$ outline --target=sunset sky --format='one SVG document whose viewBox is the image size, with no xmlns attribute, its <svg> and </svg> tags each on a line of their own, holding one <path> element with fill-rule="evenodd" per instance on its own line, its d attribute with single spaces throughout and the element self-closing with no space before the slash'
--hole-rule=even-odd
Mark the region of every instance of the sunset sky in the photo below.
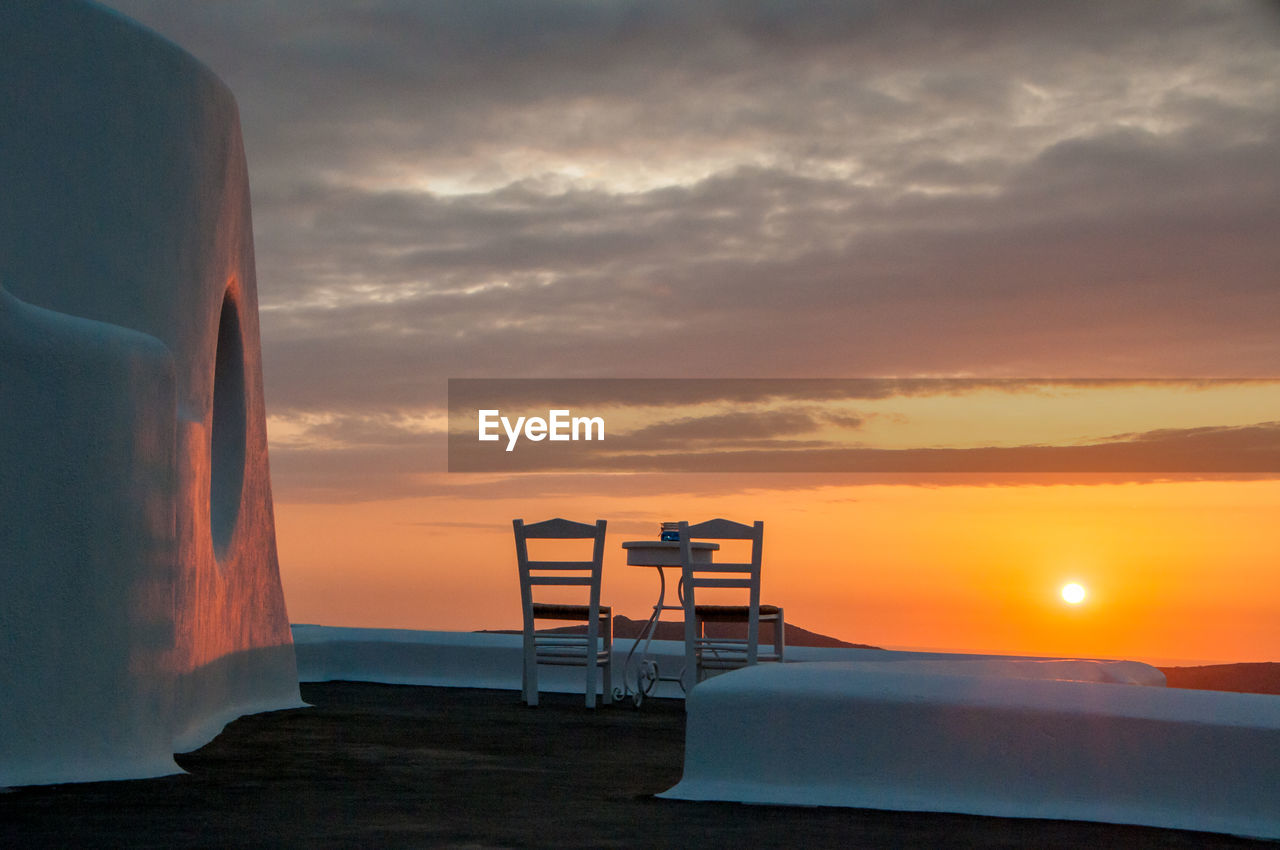
<svg viewBox="0 0 1280 850">
<path fill-rule="evenodd" d="M 640 618 L 657 592 L 653 571 L 625 567 L 621 541 L 655 536 L 660 521 L 717 517 L 766 521 L 765 597 L 786 607 L 788 622 L 853 641 L 889 646 L 1206 661 L 1280 661 L 1280 476 L 1275 469 L 1189 476 L 1102 472 L 888 476 L 811 472 L 446 472 L 447 383 L 450 378 L 1280 378 L 1280 12 L 1274 4 L 1241 2 L 897 2 L 525 0 L 521 2 L 350 0 L 109 1 L 205 61 L 238 97 L 250 169 L 278 543 L 287 602 L 293 622 L 439 629 L 508 628 L 520 622 L 510 519 L 609 519 L 605 596 L 617 612 Z M 1057 407 L 1053 419 L 1130 423 L 1092 438 L 1171 429 L 1260 426 L 1273 451 L 1280 409 L 1271 390 L 1172 408 L 1137 390 L 1109 400 Z M 976 428 L 949 425 L 920 399 L 891 411 L 914 445 L 1021 445 L 1062 438 L 1040 412 L 1018 421 L 1009 405 L 975 394 L 954 404 Z M 870 428 L 889 414 L 863 398 L 837 411 L 722 407 L 683 412 L 684 434 L 714 426 L 759 440 L 808 434 L 802 424 Z M 1088 589 L 1084 603 L 1068 606 L 1058 592 L 1072 580 Z"/>
</svg>

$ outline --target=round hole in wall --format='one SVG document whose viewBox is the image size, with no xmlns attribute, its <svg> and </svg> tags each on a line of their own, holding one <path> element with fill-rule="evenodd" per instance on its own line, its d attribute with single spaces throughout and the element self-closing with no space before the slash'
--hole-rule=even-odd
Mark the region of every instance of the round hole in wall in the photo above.
<svg viewBox="0 0 1280 850">
<path fill-rule="evenodd" d="M 212 538 L 216 556 L 220 559 L 227 553 L 238 519 L 243 485 L 246 449 L 246 404 L 244 350 L 237 304 L 229 289 L 224 298 L 221 310 L 215 359 L 211 435 L 210 516 Z"/>
</svg>

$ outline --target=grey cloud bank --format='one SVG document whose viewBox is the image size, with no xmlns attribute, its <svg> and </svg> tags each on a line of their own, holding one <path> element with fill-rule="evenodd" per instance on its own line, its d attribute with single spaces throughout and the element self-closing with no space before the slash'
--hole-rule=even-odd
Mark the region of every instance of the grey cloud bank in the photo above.
<svg viewBox="0 0 1280 850">
<path fill-rule="evenodd" d="M 230 85 L 240 102 L 253 184 L 268 402 L 280 417 L 319 411 L 368 420 L 391 411 L 442 407 L 448 376 L 733 377 L 896 375 L 1273 376 L 1280 361 L 1280 245 L 1280 15 L 1266 3 L 603 3 L 237 2 L 201 4 L 116 0 L 109 5 L 160 31 L 209 63 Z"/>
</svg>

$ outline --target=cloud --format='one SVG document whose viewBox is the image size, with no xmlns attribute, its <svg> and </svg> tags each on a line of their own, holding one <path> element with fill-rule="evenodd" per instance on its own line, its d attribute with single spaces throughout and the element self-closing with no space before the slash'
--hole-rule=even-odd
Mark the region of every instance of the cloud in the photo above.
<svg viewBox="0 0 1280 850">
<path fill-rule="evenodd" d="M 1151 141 L 1140 136 L 1057 148 L 1028 164 L 998 197 L 868 199 L 865 190 L 762 171 L 736 172 L 686 187 L 621 198 L 587 190 L 546 197 L 524 186 L 474 198 L 368 197 L 346 192 L 289 269 L 305 269 L 320 255 L 334 263 L 316 277 L 360 282 L 339 290 L 309 283 L 293 303 L 270 301 L 264 318 L 268 363 L 284 403 L 315 404 L 318 398 L 291 398 L 309 383 L 286 368 L 308 370 L 332 348 L 388 380 L 343 387 L 326 380 L 316 393 L 403 393 L 402 376 L 527 375 L 752 375 L 985 371 L 1008 374 L 1271 374 L 1275 360 L 1271 331 L 1280 311 L 1270 272 L 1280 257 L 1265 223 L 1273 217 L 1266 206 L 1268 147 L 1236 151 L 1236 172 L 1212 179 L 1192 151 L 1150 151 Z M 1147 164 L 1145 172 L 1125 166 L 1132 159 Z M 1082 186 L 1082 169 L 1096 185 Z"/>
<path fill-rule="evenodd" d="M 679 378 L 667 379 L 635 378 L 505 378 L 451 379 L 448 386 L 449 414 L 472 428 L 477 410 L 488 408 L 528 409 L 625 407 L 657 409 L 660 415 L 673 416 L 666 408 L 729 404 L 740 407 L 763 403 L 790 402 L 818 405 L 818 409 L 793 409 L 788 412 L 804 415 L 811 424 L 821 421 L 850 428 L 862 427 L 863 419 L 826 404 L 832 402 L 878 401 L 895 398 L 958 397 L 991 391 L 1012 396 L 1053 396 L 1079 391 L 1164 389 L 1190 392 L 1222 390 L 1237 386 L 1261 391 L 1258 404 L 1264 404 L 1265 393 L 1276 384 L 1277 379 L 1231 378 L 929 378 Z M 734 416 L 728 422 L 749 423 Z M 754 422 L 749 427 L 760 428 L 762 423 Z"/>
<path fill-rule="evenodd" d="M 400 499 L 439 499 L 451 503 L 505 500 L 588 499 L 593 497 L 666 500 L 695 496 L 707 498 L 799 491 L 821 495 L 826 489 L 868 486 L 947 487 L 1073 486 L 1200 481 L 1250 481 L 1275 479 L 1275 473 L 1033 472 L 863 472 L 710 472 L 673 474 L 669 471 L 614 473 L 609 472 L 512 474 L 458 473 L 408 471 L 398 460 L 413 459 L 412 453 L 389 452 L 370 469 L 341 452 L 329 451 L 290 456 L 278 479 L 273 477 L 273 491 L 278 502 L 339 504 Z M 276 452 L 272 452 L 273 476 L 276 474 Z"/>
<path fill-rule="evenodd" d="M 1028 474 L 1044 475 L 1100 473 L 1129 475 L 1280 474 L 1280 422 L 1245 426 L 1169 429 L 1115 437 L 1080 445 L 983 446 L 968 448 L 867 448 L 834 441 L 784 440 L 739 441 L 731 437 L 720 443 L 662 441 L 621 439 L 605 447 L 582 442 L 511 453 L 467 439 L 451 443 L 450 470 L 457 472 L 554 472 L 779 473 L 876 474 L 920 473 L 929 475 L 967 473 L 983 475 Z"/>
<path fill-rule="evenodd" d="M 300 0 L 196 4 L 116 0 L 109 4 L 170 36 L 223 75 L 239 99 L 251 168 L 268 404 L 283 415 L 330 410 L 357 417 L 444 404 L 447 377 L 745 377 L 899 375 L 1271 376 L 1280 360 L 1277 220 L 1280 212 L 1280 20 L 1266 3 L 775 2 L 529 0 L 523 3 Z"/>
<path fill-rule="evenodd" d="M 642 427 L 630 434 L 628 444 L 635 442 L 652 447 L 659 446 L 684 445 L 690 442 L 710 442 L 718 445 L 738 444 L 742 441 L 809 433 L 819 427 L 820 417 L 808 411 L 792 410 L 772 410 L 760 413 L 750 412 L 732 412 L 683 418 Z"/>
<path fill-rule="evenodd" d="M 545 470 L 624 471 L 811 471 L 866 474 L 975 472 L 987 479 L 1004 472 L 1241 473 L 1271 469 L 1275 452 L 1273 426 L 1248 423 L 1269 412 L 1275 381 L 1186 379 L 1178 380 L 811 379 L 807 380 L 475 380 L 451 382 L 447 463 L 444 409 L 403 410 L 364 414 L 274 415 L 269 423 L 278 491 L 294 499 L 383 498 L 436 492 L 445 469 L 483 469 L 505 474 Z M 523 443 L 514 455 L 475 440 L 475 410 L 496 407 L 512 418 L 568 408 L 572 415 L 603 415 L 608 423 L 605 443 Z M 1215 408 L 1222 424 L 1209 427 L 1154 428 L 1117 434 L 1114 422 L 1204 422 Z M 1054 443 L 1012 442 L 1031 421 Z M 1079 420 L 1068 431 L 1047 421 L 1064 414 Z M 933 448 L 957 441 L 962 450 Z M 900 407 L 925 401 L 927 408 Z"/>
</svg>

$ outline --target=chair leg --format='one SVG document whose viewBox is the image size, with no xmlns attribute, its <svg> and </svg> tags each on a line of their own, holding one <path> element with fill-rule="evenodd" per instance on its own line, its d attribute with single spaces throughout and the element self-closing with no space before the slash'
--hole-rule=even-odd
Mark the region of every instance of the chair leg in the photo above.
<svg viewBox="0 0 1280 850">
<path fill-rule="evenodd" d="M 687 698 L 696 684 L 699 680 L 699 654 L 697 648 L 697 643 L 700 636 L 700 628 L 691 606 L 686 605 L 685 637 L 685 665 L 682 675 L 682 687 Z"/>
<path fill-rule="evenodd" d="M 596 707 L 596 676 L 598 664 L 597 656 L 594 646 L 589 646 L 586 661 L 586 672 L 585 703 L 587 708 L 592 709 Z"/>
<path fill-rule="evenodd" d="M 536 645 L 534 639 L 526 634 L 523 649 L 523 670 L 522 685 L 524 700 L 528 706 L 538 706 L 538 692 L 536 654 Z"/>
<path fill-rule="evenodd" d="M 779 606 L 775 630 L 775 649 L 778 661 L 783 663 L 785 648 L 785 622 L 783 609 Z"/>
<path fill-rule="evenodd" d="M 603 703 L 606 705 L 612 705 L 612 685 L 611 681 L 612 661 L 612 650 L 611 633 L 606 635 L 604 640 L 605 660 L 603 664 L 602 678 L 603 684 Z"/>
</svg>

